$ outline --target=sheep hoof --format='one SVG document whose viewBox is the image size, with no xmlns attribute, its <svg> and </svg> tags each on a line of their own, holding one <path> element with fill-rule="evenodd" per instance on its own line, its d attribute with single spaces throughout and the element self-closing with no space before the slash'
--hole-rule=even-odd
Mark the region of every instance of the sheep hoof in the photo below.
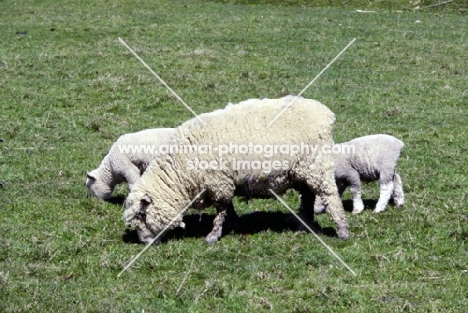
<svg viewBox="0 0 468 313">
<path fill-rule="evenodd" d="M 205 240 L 207 244 L 212 244 L 217 242 L 218 241 L 218 237 L 213 235 L 209 235 L 205 238 L 207 239 Z"/>
<path fill-rule="evenodd" d="M 314 207 L 314 213 L 316 214 L 320 214 L 325 212 L 326 211 L 326 207 L 324 206 L 320 206 L 318 207 Z"/>
<path fill-rule="evenodd" d="M 157 245 L 161 242 L 161 238 L 160 237 L 155 240 L 152 238 L 148 238 L 140 240 L 146 245 L 152 244 L 153 245 Z"/>
<path fill-rule="evenodd" d="M 384 212 L 385 209 L 374 209 L 373 212 L 374 214 L 378 214 L 379 213 Z"/>
<path fill-rule="evenodd" d="M 339 238 L 343 240 L 347 240 L 349 237 L 349 232 L 347 228 L 339 228 L 338 231 L 338 238 Z"/>
<path fill-rule="evenodd" d="M 363 212 L 363 208 L 362 210 L 354 210 L 350 213 L 353 215 L 357 215 Z"/>
</svg>

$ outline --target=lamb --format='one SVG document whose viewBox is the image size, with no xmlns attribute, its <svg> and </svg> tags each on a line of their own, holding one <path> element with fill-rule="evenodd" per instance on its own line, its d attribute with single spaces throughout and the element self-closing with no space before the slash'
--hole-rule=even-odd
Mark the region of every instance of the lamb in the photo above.
<svg viewBox="0 0 468 313">
<path fill-rule="evenodd" d="M 129 184 L 130 190 L 146 169 L 151 160 L 155 158 L 161 145 L 169 143 L 171 138 L 175 132 L 175 128 L 159 128 L 157 129 L 149 129 L 122 135 L 118 139 L 112 146 L 109 152 L 103 159 L 99 167 L 87 173 L 86 185 L 93 196 L 103 199 L 109 199 L 116 185 L 125 181 Z"/>
<path fill-rule="evenodd" d="M 260 148 L 265 150 L 275 147 L 287 147 L 300 144 L 322 146 L 333 146 L 332 132 L 335 116 L 327 107 L 317 101 L 298 97 L 291 106 L 287 108 L 271 126 L 267 125 L 294 100 L 295 96 L 287 96 L 279 99 L 250 100 L 198 116 L 207 124 L 205 125 L 196 117 L 177 127 L 170 147 L 179 147 L 179 151 L 159 156 L 151 162 L 146 171 L 132 189 L 126 200 L 123 218 L 127 226 L 136 228 L 140 241 L 147 243 L 156 243 L 160 241 L 159 232 L 180 226 L 182 222 L 182 210 L 188 206 L 201 210 L 211 205 L 215 207 L 217 211 L 212 230 L 206 238 L 206 243 L 214 243 L 220 239 L 224 221 L 235 214 L 232 202 L 234 196 L 262 198 L 274 198 L 269 188 L 277 194 L 281 194 L 292 188 L 299 190 L 302 196 L 302 209 L 313 215 L 313 206 L 314 194 L 321 196 L 337 228 L 338 238 L 348 239 L 348 223 L 337 189 L 334 177 L 334 162 L 332 154 L 324 154 L 320 148 L 308 153 L 281 153 L 271 154 L 254 153 Z M 211 153 L 203 153 L 200 148 L 207 144 L 212 148 Z M 252 148 L 250 153 L 240 148 Z"/>
<path fill-rule="evenodd" d="M 335 155 L 335 177 L 340 197 L 348 186 L 350 189 L 353 201 L 353 209 L 352 214 L 359 214 L 364 210 L 364 206 L 361 196 L 361 181 L 369 182 L 379 180 L 380 188 L 380 196 L 373 213 L 379 213 L 384 211 L 391 196 L 393 195 L 395 206 L 400 208 L 404 203 L 404 195 L 401 178 L 396 171 L 396 166 L 402 150 L 404 143 L 398 139 L 392 136 L 383 134 L 377 134 L 357 138 L 345 143 L 337 144 L 338 148 L 333 151 L 341 151 Z M 316 204 L 314 208 L 315 213 L 322 213 L 326 208 L 321 201 L 320 198 L 316 198 Z"/>
</svg>

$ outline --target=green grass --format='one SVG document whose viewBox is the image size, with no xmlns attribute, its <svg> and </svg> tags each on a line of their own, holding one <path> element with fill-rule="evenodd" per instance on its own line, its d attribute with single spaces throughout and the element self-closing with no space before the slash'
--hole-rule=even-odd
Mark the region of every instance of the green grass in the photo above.
<svg viewBox="0 0 468 313">
<path fill-rule="evenodd" d="M 147 312 L 462 312 L 467 308 L 468 269 L 467 178 L 468 68 L 466 64 L 468 19 L 463 1 L 425 10 L 400 9 L 410 1 L 400 1 L 393 6 L 376 1 L 349 2 L 320 1 L 318 7 L 296 6 L 252 5 L 190 1 L 76 1 L 72 4 L 49 1 L 0 1 L 0 139 L 0 180 L 5 184 L 0 189 L 0 312 L 71 312 L 80 311 Z M 120 201 L 104 202 L 88 197 L 84 183 L 86 171 L 96 168 L 118 135 L 151 127 L 175 127 L 192 116 L 117 39 L 122 37 L 198 114 L 249 98 L 275 97 L 298 92 L 355 37 L 356 41 L 303 95 L 320 101 L 336 112 L 335 138 L 338 142 L 373 133 L 391 133 L 406 142 L 399 166 L 406 194 L 406 205 L 402 210 L 389 206 L 384 214 L 373 215 L 369 209 L 359 216 L 348 215 L 352 236 L 345 242 L 323 234 L 319 235 L 359 274 L 355 278 L 311 235 L 277 228 L 287 211 L 276 201 L 259 200 L 235 205 L 245 222 L 256 222 L 251 212 L 257 210 L 271 230 L 227 235 L 216 245 L 204 245 L 203 236 L 215 210 L 209 210 L 202 228 L 191 222 L 192 232 L 150 248 L 120 279 L 116 276 L 143 247 L 124 226 Z M 365 185 L 364 199 L 378 199 L 377 184 Z M 326 214 L 316 217 L 322 227 L 334 226 Z M 298 205 L 297 194 L 289 193 L 284 198 L 295 209 Z M 378 13 L 356 13 L 356 8 L 377 9 Z M 118 187 L 116 198 L 126 195 L 126 186 Z M 351 204 L 347 192 L 344 205 Z"/>
<path fill-rule="evenodd" d="M 364 9 L 401 11 L 413 10 L 411 11 L 440 9 L 445 10 L 460 10 L 465 13 L 468 4 L 463 0 L 396 0 L 312 0 L 314 1 L 306 0 L 205 0 L 210 2 L 255 5 L 291 6 L 302 7 L 316 7 L 320 8 L 327 7 L 338 7 L 342 6 L 347 8 Z"/>
</svg>

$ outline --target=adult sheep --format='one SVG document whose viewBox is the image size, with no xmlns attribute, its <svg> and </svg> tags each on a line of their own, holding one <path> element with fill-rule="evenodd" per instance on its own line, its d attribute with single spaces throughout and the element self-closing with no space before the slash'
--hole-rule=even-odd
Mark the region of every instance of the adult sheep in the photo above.
<svg viewBox="0 0 468 313">
<path fill-rule="evenodd" d="M 113 144 L 108 153 L 103 159 L 99 167 L 87 173 L 86 185 L 93 196 L 103 199 L 109 199 L 116 185 L 126 181 L 131 189 L 146 169 L 148 165 L 157 155 L 160 146 L 169 143 L 171 138 L 175 132 L 175 128 L 159 128 L 157 129 L 151 129 L 143 130 L 138 132 L 125 134 L 119 137 L 117 141 Z"/>
<path fill-rule="evenodd" d="M 400 140 L 392 136 L 383 134 L 378 134 L 360 137 L 344 143 L 336 144 L 335 150 L 340 152 L 335 154 L 335 174 L 336 182 L 340 196 L 349 186 L 353 202 L 353 214 L 359 214 L 364 210 L 364 206 L 361 196 L 361 181 L 369 182 L 378 180 L 380 187 L 380 197 L 373 212 L 378 213 L 383 212 L 392 196 L 396 207 L 401 207 L 404 203 L 404 195 L 401 178 L 397 172 L 396 168 L 404 143 Z M 315 213 L 322 213 L 326 208 L 318 197 L 314 209 Z"/>
<path fill-rule="evenodd" d="M 217 242 L 222 234 L 222 226 L 226 216 L 233 212 L 232 200 L 235 195 L 259 198 L 274 198 L 269 189 L 280 195 L 290 188 L 302 189 L 309 202 L 306 209 L 313 213 L 313 205 L 314 193 L 320 196 L 328 207 L 328 211 L 336 225 L 339 238 L 345 239 L 349 236 L 346 216 L 341 203 L 334 178 L 334 161 L 332 155 L 324 153 L 320 147 L 333 145 L 332 127 L 336 117 L 328 108 L 317 101 L 299 97 L 287 96 L 279 99 L 250 100 L 209 113 L 203 114 L 184 123 L 177 128 L 171 143 L 173 147 L 192 147 L 183 153 L 171 153 L 155 158 L 127 197 L 124 220 L 127 225 L 136 228 L 140 241 L 147 243 L 154 242 L 156 237 L 162 230 L 176 227 L 182 223 L 181 211 L 199 194 L 203 191 L 202 195 L 193 202 L 192 207 L 202 209 L 212 204 L 217 210 L 213 229 L 206 238 L 207 243 Z M 258 153 L 241 151 L 241 147 L 263 148 L 263 152 L 272 147 L 296 147 L 300 145 L 316 147 L 305 153 Z M 196 149 L 208 145 L 213 148 L 211 152 L 203 153 Z M 272 125 L 267 126 L 280 112 L 281 114 Z"/>
</svg>

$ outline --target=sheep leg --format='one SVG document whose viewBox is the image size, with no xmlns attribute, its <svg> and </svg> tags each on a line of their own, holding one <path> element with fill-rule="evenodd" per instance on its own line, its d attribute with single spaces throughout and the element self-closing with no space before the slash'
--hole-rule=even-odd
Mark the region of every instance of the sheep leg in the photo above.
<svg viewBox="0 0 468 313">
<path fill-rule="evenodd" d="M 349 181 L 350 187 L 350 191 L 352 198 L 353 203 L 353 207 L 352 214 L 356 215 L 364 211 L 364 204 L 362 200 L 362 194 L 361 183 L 360 178 L 358 173 L 357 172 L 351 177 L 350 177 Z"/>
<path fill-rule="evenodd" d="M 387 181 L 389 180 L 381 180 L 379 181 L 380 185 L 380 196 L 375 208 L 372 213 L 379 213 L 385 211 L 385 209 L 392 194 L 394 190 L 394 185 L 393 180 Z"/>
<path fill-rule="evenodd" d="M 222 211 L 218 213 L 213 222 L 213 228 L 206 238 L 206 243 L 211 244 L 217 242 L 222 235 L 222 229 L 225 218 L 227 214 L 226 211 Z"/>
<path fill-rule="evenodd" d="M 319 214 L 325 212 L 326 208 L 321 198 L 317 196 L 315 201 L 314 208 L 314 212 L 315 214 Z"/>
<path fill-rule="evenodd" d="M 217 213 L 218 213 L 213 222 L 213 227 L 212 231 L 208 234 L 206 238 L 206 242 L 210 244 L 217 242 L 221 238 L 223 229 L 223 225 L 226 220 L 227 219 L 231 227 L 236 231 L 238 227 L 238 216 L 234 209 L 232 202 L 226 204 L 220 204 L 216 205 Z"/>
<path fill-rule="evenodd" d="M 394 183 L 393 196 L 394 202 L 396 207 L 400 207 L 403 206 L 404 202 L 404 194 L 402 186 L 402 182 L 400 177 L 398 173 L 396 171 L 394 176 L 393 183 Z"/>
<path fill-rule="evenodd" d="M 360 183 L 358 186 L 354 185 L 350 187 L 350 191 L 352 196 L 353 205 L 353 209 L 352 214 L 357 214 L 362 213 L 364 209 L 364 205 L 362 199 L 362 195 Z"/>
<path fill-rule="evenodd" d="M 335 222 L 337 229 L 337 233 L 339 238 L 345 240 L 349 237 L 348 226 L 346 215 L 343 206 L 341 199 L 338 192 L 334 175 L 334 165 L 329 170 L 323 169 L 323 174 L 318 181 L 312 180 L 308 184 L 310 189 L 315 191 L 317 196 L 321 198 L 323 202 L 327 209 L 327 211 L 331 216 L 332 220 Z M 329 163 L 333 165 L 333 162 Z"/>
<path fill-rule="evenodd" d="M 327 208 L 327 212 L 331 215 L 332 220 L 335 222 L 337 229 L 337 233 L 339 238 L 345 240 L 349 237 L 348 226 L 347 219 L 343 207 L 342 202 L 336 191 L 334 193 L 324 194 L 320 196 L 323 200 L 324 204 Z"/>
<path fill-rule="evenodd" d="M 324 213 L 326 209 L 325 204 L 324 206 L 323 202 L 320 197 L 317 196 L 315 200 L 314 209 L 314 213 L 317 214 Z M 342 197 L 342 196 L 347 186 L 344 184 L 338 183 L 337 181 L 338 192 L 341 199 Z"/>
</svg>

